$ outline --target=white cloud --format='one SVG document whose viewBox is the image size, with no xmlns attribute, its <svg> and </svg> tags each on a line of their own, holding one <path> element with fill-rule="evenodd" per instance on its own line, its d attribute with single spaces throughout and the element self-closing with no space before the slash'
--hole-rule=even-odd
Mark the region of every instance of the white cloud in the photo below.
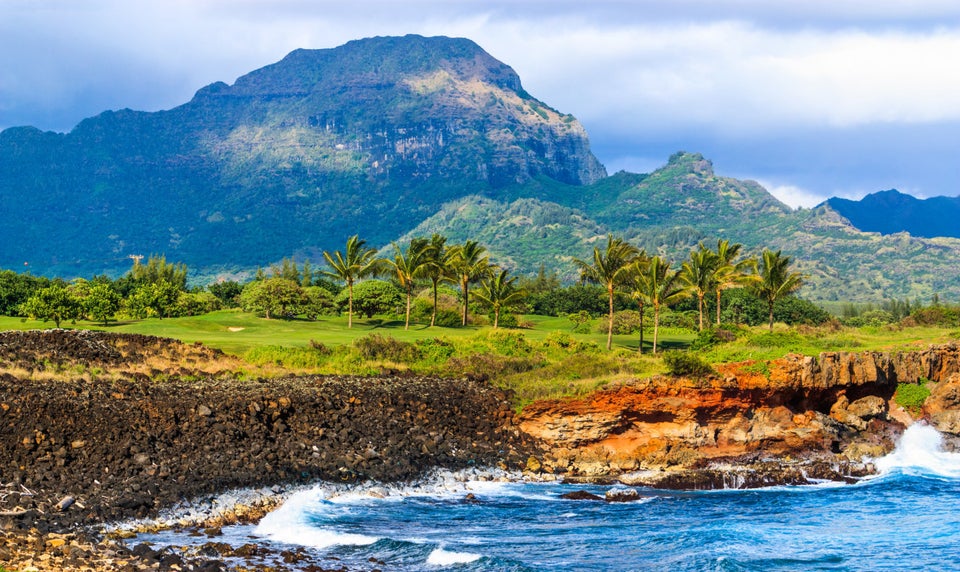
<svg viewBox="0 0 960 572">
<path fill-rule="evenodd" d="M 782 202 L 794 208 L 811 208 L 821 203 L 829 198 L 829 197 L 792 185 L 786 184 L 779 184 L 766 181 L 757 181 L 775 197 Z"/>
</svg>

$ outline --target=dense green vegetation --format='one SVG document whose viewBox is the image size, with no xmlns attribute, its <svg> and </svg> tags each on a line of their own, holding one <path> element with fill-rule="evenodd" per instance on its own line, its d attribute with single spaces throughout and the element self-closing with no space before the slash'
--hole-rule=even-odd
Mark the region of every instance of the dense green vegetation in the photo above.
<svg viewBox="0 0 960 572">
<path fill-rule="evenodd" d="M 813 210 L 791 210 L 754 182 L 718 176 L 709 160 L 696 153 L 677 152 L 652 174 L 604 174 L 578 121 L 527 94 L 515 72 L 466 39 L 407 37 L 360 40 L 332 50 L 296 50 L 281 61 L 241 77 L 234 85 L 212 83 L 176 109 L 153 113 L 121 110 L 86 119 L 68 134 L 44 133 L 32 128 L 11 128 L 0 133 L 0 200 L 17 208 L 5 221 L 5 239 L 0 242 L 0 267 L 29 269 L 44 276 L 122 275 L 131 256 L 163 251 L 191 265 L 195 284 L 249 277 L 256 264 L 271 263 L 293 254 L 314 264 L 322 263 L 321 251 L 339 248 L 355 232 L 377 249 L 438 233 L 459 244 L 475 241 L 512 276 L 532 277 L 540 267 L 569 283 L 580 277 L 573 259 L 589 260 L 593 248 L 610 233 L 662 260 L 683 261 L 691 249 L 725 238 L 743 245 L 744 258 L 760 257 L 765 249 L 788 252 L 805 283 L 804 296 L 817 301 L 876 303 L 889 298 L 930 300 L 936 293 L 951 300 L 960 297 L 960 277 L 951 271 L 960 252 L 960 240 L 863 233 L 827 205 Z M 142 313 L 158 313 L 165 293 L 158 289 L 141 297 Z"/>
<path fill-rule="evenodd" d="M 0 319 L 0 328 L 31 328 L 38 324 L 27 317 L 85 327 L 152 334 L 208 344 L 244 358 L 254 368 L 247 376 L 273 375 L 291 371 L 362 374 L 403 371 L 435 375 L 480 377 L 514 391 L 519 405 L 534 399 L 584 394 L 614 381 L 664 373 L 699 378 L 712 374 L 715 364 L 752 360 L 757 373 L 768 375 L 765 362 L 788 353 L 815 355 L 821 352 L 908 347 L 917 340 L 942 341 L 955 336 L 960 323 L 960 308 L 938 302 L 928 305 L 890 301 L 881 310 L 848 304 L 845 315 L 837 318 L 793 295 L 777 296 L 772 305 L 777 327 L 769 325 L 770 300 L 763 297 L 763 267 L 781 266 L 781 276 L 791 274 L 787 257 L 767 251 L 764 264 L 736 257 L 737 246 L 719 240 L 716 251 L 702 245 L 691 251 L 687 263 L 675 266 L 611 236 L 590 261 L 581 261 L 584 278 L 601 284 L 564 285 L 557 275 L 542 269 L 535 277 L 521 279 L 498 267 L 476 241 L 453 245 L 440 235 L 394 246 L 392 259 L 380 258 L 357 237 L 349 239 L 345 252 L 324 253 L 333 263 L 326 269 L 284 259 L 247 283 L 219 282 L 204 290 L 188 288 L 187 267 L 156 257 L 137 262 L 121 279 L 53 280 L 0 271 L 0 295 L 13 317 Z M 354 263 L 365 269 L 350 293 L 345 279 Z M 662 358 L 652 355 L 655 348 L 668 350 Z"/>
</svg>

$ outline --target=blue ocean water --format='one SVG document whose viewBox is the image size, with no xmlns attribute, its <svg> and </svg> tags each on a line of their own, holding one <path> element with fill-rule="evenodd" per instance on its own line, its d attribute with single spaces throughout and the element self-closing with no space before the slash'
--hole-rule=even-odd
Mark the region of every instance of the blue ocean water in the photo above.
<svg viewBox="0 0 960 572">
<path fill-rule="evenodd" d="M 513 482 L 486 482 L 443 479 L 411 488 L 372 487 L 344 490 L 322 485 L 297 494 L 255 527 L 235 527 L 234 536 L 280 547 L 305 546 L 324 558 L 350 569 L 370 569 L 373 561 L 380 570 L 433 571 L 443 569 L 470 571 L 671 570 L 708 571 L 835 570 L 960 570 L 960 454 L 940 452 L 940 436 L 932 428 L 917 425 L 907 430 L 896 452 L 876 462 L 881 474 L 853 485 L 825 484 L 815 486 L 693 492 L 670 492 L 639 489 L 645 499 L 630 503 L 563 500 L 560 495 L 580 488 L 602 495 L 611 487 Z"/>
</svg>

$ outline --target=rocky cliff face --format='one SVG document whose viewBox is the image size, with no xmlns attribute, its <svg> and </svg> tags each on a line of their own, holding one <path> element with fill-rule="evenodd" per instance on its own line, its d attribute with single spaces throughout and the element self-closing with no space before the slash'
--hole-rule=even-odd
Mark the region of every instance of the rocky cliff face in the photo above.
<svg viewBox="0 0 960 572">
<path fill-rule="evenodd" d="M 840 477 L 845 470 L 869 471 L 855 462 L 889 453 L 903 427 L 922 414 L 939 430 L 960 436 L 960 347 L 950 344 L 916 352 L 823 353 L 817 358 L 793 355 L 759 367 L 750 361 L 723 367 L 717 377 L 699 380 L 659 377 L 623 385 L 582 399 L 535 403 L 524 410 L 519 427 L 548 444 L 539 469 L 575 477 L 619 477 L 645 484 L 676 484 L 676 474 L 662 469 L 702 469 L 733 460 L 741 467 L 767 459 L 802 459 L 812 464 L 807 477 L 825 469 L 823 463 L 835 467 L 821 476 Z M 917 384 L 928 379 L 933 391 L 922 412 L 908 413 L 892 400 L 899 384 Z M 758 485 L 770 480 L 794 482 L 792 468 L 789 476 L 760 474 Z"/>
<path fill-rule="evenodd" d="M 497 197 L 507 189 L 542 179 L 565 185 L 591 184 L 607 174 L 590 150 L 585 130 L 573 116 L 559 112 L 525 92 L 515 71 L 467 39 L 409 36 L 358 40 L 330 50 L 295 50 L 281 61 L 241 77 L 232 85 L 218 82 L 201 89 L 191 101 L 172 110 L 150 113 L 121 110 L 86 119 L 68 134 L 42 133 L 32 128 L 13 128 L 0 133 L 0 203 L 17 206 L 0 247 L 0 266 L 19 267 L 27 260 L 34 273 L 125 271 L 128 254 L 162 252 L 195 268 L 216 265 L 261 265 L 298 252 L 302 256 L 341 247 L 347 236 L 359 234 L 375 245 L 387 244 L 439 210 L 445 202 L 476 194 Z"/>
</svg>

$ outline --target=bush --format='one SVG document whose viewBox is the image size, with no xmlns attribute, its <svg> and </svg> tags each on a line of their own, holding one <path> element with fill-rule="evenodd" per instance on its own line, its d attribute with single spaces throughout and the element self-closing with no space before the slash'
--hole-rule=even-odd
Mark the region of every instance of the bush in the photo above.
<svg viewBox="0 0 960 572">
<path fill-rule="evenodd" d="M 523 333 L 496 330 L 490 332 L 487 336 L 487 340 L 496 353 L 507 356 L 521 356 L 528 355 L 532 352 L 532 348 Z"/>
<path fill-rule="evenodd" d="M 894 401 L 905 409 L 914 414 L 919 413 L 926 399 L 930 396 L 931 392 L 928 386 L 929 381 L 921 378 L 917 384 L 907 383 L 899 383 L 894 395 Z"/>
<path fill-rule="evenodd" d="M 737 335 L 733 332 L 723 328 L 707 328 L 700 332 L 695 340 L 691 344 L 690 349 L 697 351 L 711 348 L 717 345 L 734 341 Z"/>
<path fill-rule="evenodd" d="M 582 310 L 576 313 L 571 313 L 567 315 L 568 319 L 573 323 L 573 331 L 576 333 L 589 333 L 589 323 L 592 318 L 588 312 Z"/>
<path fill-rule="evenodd" d="M 368 319 L 377 314 L 397 314 L 404 304 L 404 293 L 392 283 L 379 280 L 368 280 L 355 284 L 353 288 L 353 306 L 354 312 L 365 315 Z M 345 288 L 336 296 L 336 303 L 341 312 L 347 311 L 349 304 L 349 291 Z"/>
<path fill-rule="evenodd" d="M 415 342 L 417 348 L 421 355 L 421 359 L 438 363 L 442 362 L 451 357 L 455 352 L 455 347 L 451 342 L 437 338 L 425 339 Z"/>
<path fill-rule="evenodd" d="M 456 292 L 442 287 L 438 292 L 438 308 L 435 325 L 442 327 L 455 327 L 460 326 L 462 322 L 461 309 L 457 301 Z M 430 324 L 433 309 L 432 290 L 427 289 L 420 294 L 412 301 L 411 310 L 411 319 L 416 322 Z"/>
<path fill-rule="evenodd" d="M 716 374 L 710 365 L 695 354 L 679 351 L 667 351 L 663 355 L 662 359 L 667 368 L 669 374 L 674 376 L 691 377 L 697 378 Z"/>
<path fill-rule="evenodd" d="M 749 344 L 755 346 L 763 348 L 793 348 L 804 345 L 804 341 L 802 337 L 796 333 L 790 332 L 769 332 L 751 336 L 748 341 Z"/>
<path fill-rule="evenodd" d="M 512 357 L 496 355 L 488 353 L 482 353 L 463 357 L 453 357 L 446 364 L 446 374 L 455 376 L 486 380 L 497 378 L 507 375 L 526 372 L 543 366 L 542 360 L 532 357 Z"/>
<path fill-rule="evenodd" d="M 640 328 L 641 321 L 639 312 L 634 310 L 625 310 L 614 313 L 613 328 L 613 334 L 618 335 L 628 335 L 638 333 Z M 598 331 L 602 333 L 606 333 L 608 324 L 606 318 L 598 323 Z M 652 327 L 652 319 L 644 325 Z"/>
<path fill-rule="evenodd" d="M 401 341 L 391 337 L 375 333 L 354 340 L 353 345 L 358 351 L 361 357 L 367 360 L 375 360 L 390 361 L 398 363 L 411 363 L 421 359 L 421 353 L 418 347 L 412 343 Z"/>
</svg>

